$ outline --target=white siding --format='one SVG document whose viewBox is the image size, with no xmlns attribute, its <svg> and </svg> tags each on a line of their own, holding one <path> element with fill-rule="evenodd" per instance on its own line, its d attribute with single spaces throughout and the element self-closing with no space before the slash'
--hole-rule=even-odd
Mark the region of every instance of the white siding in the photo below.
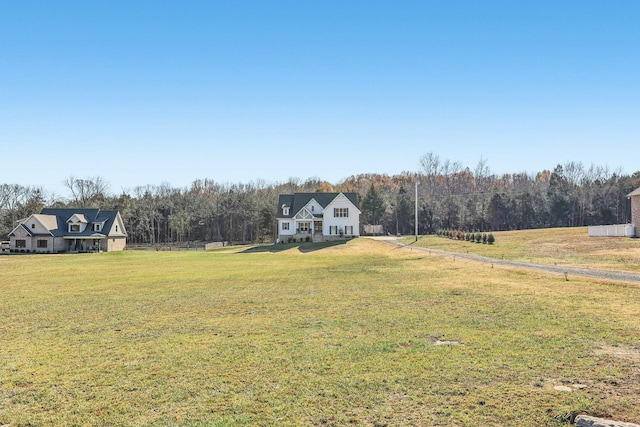
<svg viewBox="0 0 640 427">
<path fill-rule="evenodd" d="M 339 236 L 341 229 L 344 234 L 346 226 L 353 227 L 353 236 L 359 236 L 359 211 L 348 198 L 341 194 L 339 195 L 325 208 L 323 222 L 323 235 L 330 235 L 330 227 L 337 226 Z M 335 208 L 348 208 L 348 217 L 335 217 Z"/>
<path fill-rule="evenodd" d="M 313 215 L 318 215 L 322 213 L 322 206 L 318 204 L 319 203 L 314 200 L 316 199 L 312 199 L 305 207 L 309 213 L 310 212 Z"/>
<path fill-rule="evenodd" d="M 295 227 L 293 219 L 279 219 L 278 222 L 278 233 L 281 235 L 294 235 L 295 233 Z M 288 223 L 289 225 L 289 230 L 287 230 L 283 229 L 283 223 Z"/>
</svg>

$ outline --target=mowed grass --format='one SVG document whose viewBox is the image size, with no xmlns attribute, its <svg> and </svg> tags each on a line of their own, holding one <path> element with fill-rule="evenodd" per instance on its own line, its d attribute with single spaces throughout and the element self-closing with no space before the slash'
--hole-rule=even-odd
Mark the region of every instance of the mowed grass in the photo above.
<svg viewBox="0 0 640 427">
<path fill-rule="evenodd" d="M 640 272 L 640 239 L 624 237 L 589 237 L 587 227 L 575 227 L 571 228 L 559 228 L 494 232 L 496 243 L 492 245 L 472 243 L 435 236 L 421 236 L 416 244 L 422 246 L 438 249 L 477 254 L 494 258 L 499 258 L 545 264 L 552 264 L 601 269 Z M 415 238 L 403 238 L 404 243 L 413 243 Z"/>
<path fill-rule="evenodd" d="M 77 425 L 177 425 L 208 426 L 265 425 L 467 426 L 564 425 L 575 410 L 640 423 L 640 287 L 612 283 L 564 278 L 464 262 L 398 249 L 365 238 L 331 246 L 281 246 L 243 251 L 234 248 L 207 252 L 129 252 L 96 254 L 0 256 L 0 425 L 20 426 Z M 582 384 L 571 392 L 556 391 L 553 386 Z M 437 345 L 450 340 L 460 345 Z"/>
</svg>

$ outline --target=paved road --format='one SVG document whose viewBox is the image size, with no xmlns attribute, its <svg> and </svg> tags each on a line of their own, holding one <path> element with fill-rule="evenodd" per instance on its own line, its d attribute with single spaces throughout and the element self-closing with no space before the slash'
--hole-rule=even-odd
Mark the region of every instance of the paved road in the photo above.
<svg viewBox="0 0 640 427">
<path fill-rule="evenodd" d="M 499 259 L 464 253 L 440 250 L 400 243 L 395 236 L 377 236 L 371 238 L 399 248 L 412 249 L 410 250 L 425 252 L 431 254 L 448 256 L 480 263 L 506 266 L 558 274 L 563 275 L 568 278 L 575 276 L 631 283 L 640 284 L 640 273 L 572 267 L 530 263 L 526 262 Z"/>
</svg>

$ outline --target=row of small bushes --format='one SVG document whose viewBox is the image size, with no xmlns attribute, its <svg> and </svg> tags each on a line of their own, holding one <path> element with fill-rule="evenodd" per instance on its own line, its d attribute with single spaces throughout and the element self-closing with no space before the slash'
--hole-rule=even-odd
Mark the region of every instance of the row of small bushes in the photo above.
<svg viewBox="0 0 640 427">
<path fill-rule="evenodd" d="M 309 242 L 312 240 L 310 236 L 307 236 L 299 238 L 299 240 L 300 243 L 305 242 Z M 294 243 L 298 242 L 298 240 L 294 237 L 288 237 L 287 239 L 287 243 Z M 281 245 L 285 243 L 284 239 L 280 241 Z"/>
<path fill-rule="evenodd" d="M 445 229 L 436 231 L 436 235 L 447 238 L 475 243 L 492 244 L 495 242 L 495 238 L 492 233 L 470 232 L 461 231 L 457 230 L 450 230 Z"/>
</svg>

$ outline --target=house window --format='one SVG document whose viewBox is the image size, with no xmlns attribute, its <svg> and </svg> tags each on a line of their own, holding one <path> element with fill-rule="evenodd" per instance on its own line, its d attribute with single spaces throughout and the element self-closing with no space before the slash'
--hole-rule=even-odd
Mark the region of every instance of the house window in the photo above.
<svg viewBox="0 0 640 427">
<path fill-rule="evenodd" d="M 338 233 L 338 227 L 336 226 L 330 226 L 329 229 L 329 234 L 332 235 L 337 235 Z"/>
<path fill-rule="evenodd" d="M 100 231 L 101 227 L 101 225 L 99 224 L 94 224 L 94 231 Z"/>
<path fill-rule="evenodd" d="M 118 232 L 118 225 L 116 225 L 115 228 L 115 232 Z"/>
<path fill-rule="evenodd" d="M 70 224 L 69 227 L 69 231 L 72 232 L 80 232 L 80 225 L 78 224 Z"/>
<path fill-rule="evenodd" d="M 37 247 L 40 248 L 47 248 L 48 244 L 48 241 L 43 239 L 39 239 L 38 241 L 37 239 Z"/>
<path fill-rule="evenodd" d="M 22 240 L 22 239 L 20 240 L 16 240 L 15 243 L 15 247 L 18 248 L 25 248 L 26 246 L 26 240 Z"/>
<path fill-rule="evenodd" d="M 32 223 L 31 226 L 32 229 L 36 228 L 35 227 L 35 223 Z"/>
<path fill-rule="evenodd" d="M 311 207 L 311 208 L 312 213 L 315 209 L 315 207 L 313 204 Z"/>
<path fill-rule="evenodd" d="M 345 234 L 348 235 L 353 235 L 353 226 L 345 226 Z"/>
<path fill-rule="evenodd" d="M 298 228 L 299 232 L 308 232 L 309 230 L 309 222 L 300 222 Z"/>
<path fill-rule="evenodd" d="M 348 208 L 334 208 L 334 217 L 348 217 Z"/>
<path fill-rule="evenodd" d="M 282 225 L 282 230 L 289 230 L 290 228 L 290 223 L 288 222 L 283 222 Z"/>
<path fill-rule="evenodd" d="M 283 207 L 283 215 L 288 216 L 289 214 L 289 208 L 287 207 Z"/>
</svg>

